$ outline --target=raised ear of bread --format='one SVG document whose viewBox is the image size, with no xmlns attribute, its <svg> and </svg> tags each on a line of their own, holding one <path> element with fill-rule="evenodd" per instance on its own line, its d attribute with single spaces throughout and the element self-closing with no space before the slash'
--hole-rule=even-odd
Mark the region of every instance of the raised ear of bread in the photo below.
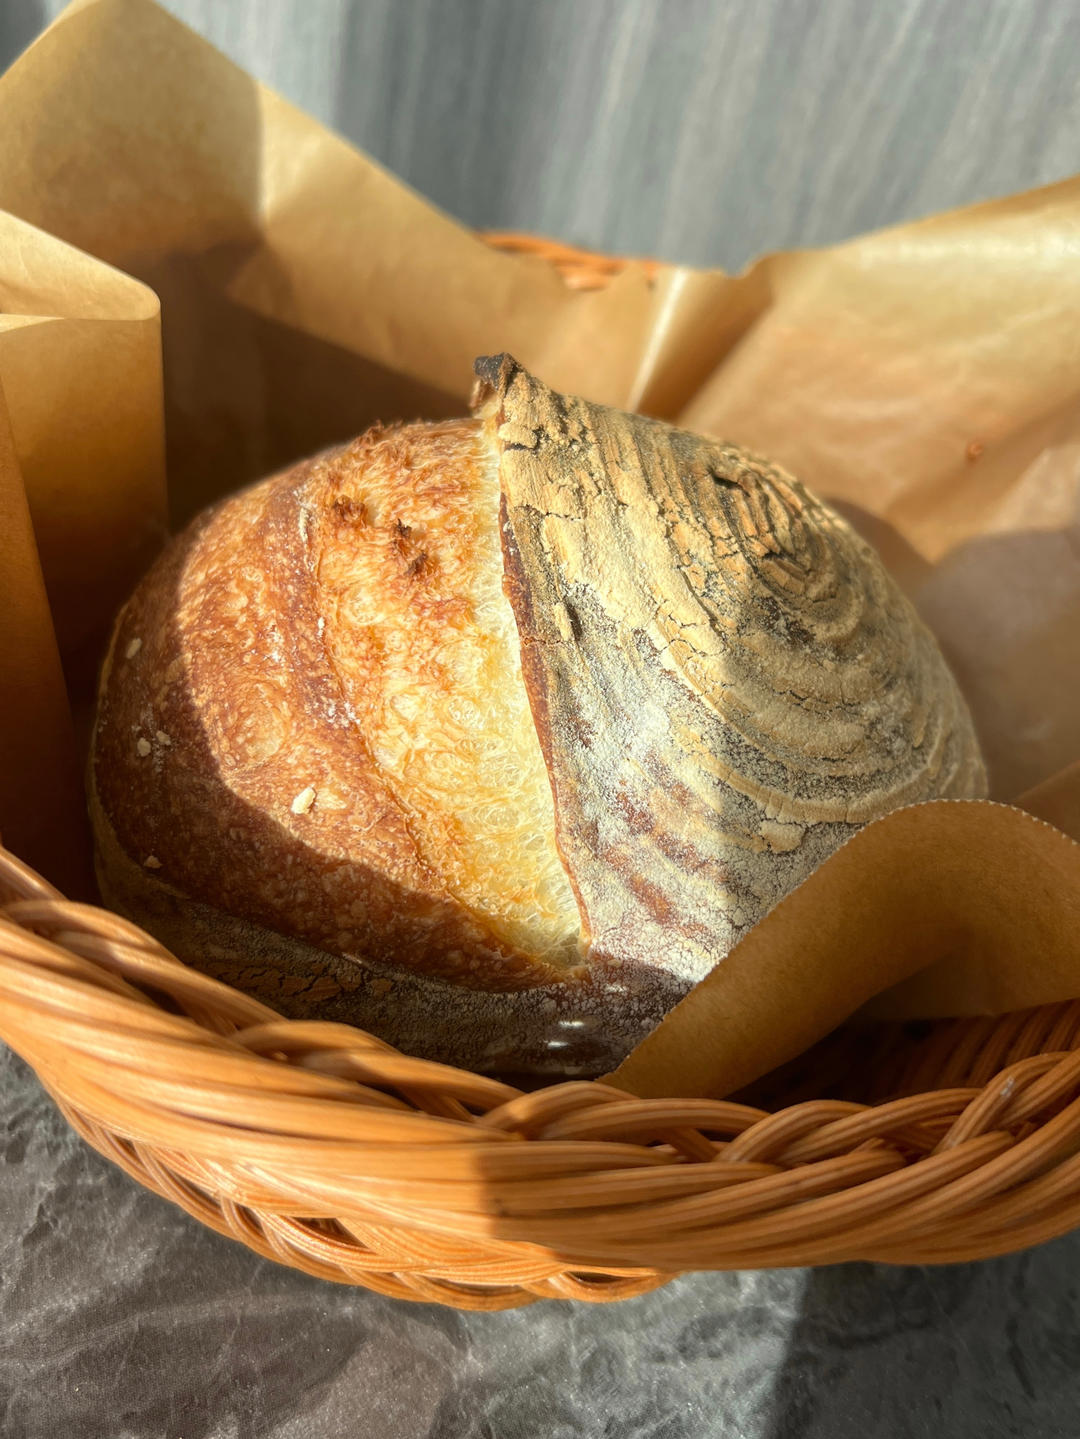
<svg viewBox="0 0 1080 1439">
<path fill-rule="evenodd" d="M 918 798 L 982 795 L 985 782 L 968 714 L 935 644 L 869 548 L 834 513 L 773 466 L 666 425 L 556 395 L 505 356 L 479 362 L 475 419 L 381 429 L 227 499 L 174 541 L 122 611 L 103 673 L 90 781 L 105 895 L 188 957 L 294 1013 L 334 1013 L 456 1063 L 505 1063 L 504 1035 L 523 1058 L 558 1022 L 605 1034 L 602 1066 L 610 1065 L 766 911 L 869 818 Z M 395 1022 L 396 999 L 417 1021 Z"/>
</svg>

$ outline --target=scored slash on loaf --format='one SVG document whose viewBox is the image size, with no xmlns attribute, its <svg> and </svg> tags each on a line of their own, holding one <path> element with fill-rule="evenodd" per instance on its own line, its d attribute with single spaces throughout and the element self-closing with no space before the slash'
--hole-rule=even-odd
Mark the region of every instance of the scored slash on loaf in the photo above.
<svg viewBox="0 0 1080 1439">
<path fill-rule="evenodd" d="M 981 796 L 986 782 L 967 711 L 934 641 L 868 545 L 838 516 L 775 466 L 665 424 L 555 393 L 505 356 L 479 361 L 473 420 L 383 428 L 227 499 L 174 540 L 121 613 L 102 680 L 91 777 L 100 879 L 107 898 L 188 959 L 292 1013 L 350 1019 L 410 1051 L 474 1067 L 598 1072 L 612 1066 L 765 913 L 868 819 L 918 799 Z M 167 736 L 140 756 L 134 736 Z"/>
</svg>

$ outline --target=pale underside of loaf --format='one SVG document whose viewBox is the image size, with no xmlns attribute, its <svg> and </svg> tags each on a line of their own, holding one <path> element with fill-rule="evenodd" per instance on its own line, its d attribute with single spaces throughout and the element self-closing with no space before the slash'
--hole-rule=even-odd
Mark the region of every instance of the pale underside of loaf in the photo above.
<svg viewBox="0 0 1080 1439">
<path fill-rule="evenodd" d="M 355 1024 L 409 1054 L 485 1072 L 591 1077 L 611 1071 L 685 993 L 686 985 L 664 972 L 582 975 L 571 983 L 561 976 L 522 990 L 484 991 L 387 962 L 376 954 L 341 956 L 189 897 L 127 855 L 96 801 L 92 799 L 103 902 L 133 920 L 187 963 L 259 999 L 290 1018 L 328 1020 Z"/>
</svg>

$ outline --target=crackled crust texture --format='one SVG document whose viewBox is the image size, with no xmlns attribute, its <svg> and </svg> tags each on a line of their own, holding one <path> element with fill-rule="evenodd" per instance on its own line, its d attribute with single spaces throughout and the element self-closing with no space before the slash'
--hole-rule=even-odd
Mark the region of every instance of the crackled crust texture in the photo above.
<svg viewBox="0 0 1080 1439">
<path fill-rule="evenodd" d="M 526 684 L 553 784 L 559 842 L 581 906 L 591 960 L 667 971 L 689 985 L 700 980 L 749 928 L 868 820 L 920 799 L 983 797 L 986 777 L 967 708 L 935 642 L 872 550 L 842 519 L 776 466 L 668 425 L 554 393 L 506 355 L 478 363 L 477 404 L 499 453 L 505 567 L 520 634 Z"/>
</svg>

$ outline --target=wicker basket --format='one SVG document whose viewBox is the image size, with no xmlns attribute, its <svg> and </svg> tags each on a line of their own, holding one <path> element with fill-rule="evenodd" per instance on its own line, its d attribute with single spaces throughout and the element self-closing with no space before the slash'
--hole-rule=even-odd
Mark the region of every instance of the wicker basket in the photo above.
<svg viewBox="0 0 1080 1439">
<path fill-rule="evenodd" d="M 138 928 L 100 909 L 70 902 L 8 852 L 0 848 L 0 1036 L 28 1061 L 79 1134 L 141 1182 L 261 1254 L 313 1274 L 401 1297 L 475 1309 L 507 1308 L 547 1297 L 608 1301 L 637 1295 L 686 1270 L 821 1264 L 849 1260 L 936 1263 L 992 1256 L 1054 1237 L 1080 1224 L 1080 1002 L 991 1019 L 936 1024 L 887 1080 L 897 1097 L 875 1105 L 822 1097 L 771 1109 L 718 1100 L 642 1100 L 600 1083 L 574 1082 L 526 1093 L 492 1079 L 403 1055 L 362 1031 L 340 1024 L 285 1020 L 261 1004 L 181 964 Z M 492 242 L 545 255 L 577 287 L 601 286 L 619 263 L 511 236 Z"/>
</svg>

